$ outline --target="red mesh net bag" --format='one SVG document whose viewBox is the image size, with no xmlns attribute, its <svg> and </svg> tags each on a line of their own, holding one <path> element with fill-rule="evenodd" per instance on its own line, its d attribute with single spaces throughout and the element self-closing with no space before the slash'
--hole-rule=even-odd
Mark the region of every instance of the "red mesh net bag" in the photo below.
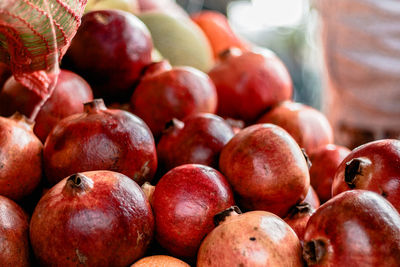
<svg viewBox="0 0 400 267">
<path fill-rule="evenodd" d="M 81 22 L 81 17 L 84 11 L 87 0 L 0 0 L 0 62 L 4 62 L 10 66 L 16 80 L 20 82 L 25 86 L 33 90 L 45 100 L 50 94 L 56 80 L 59 69 L 59 63 L 66 51 Z"/>
</svg>

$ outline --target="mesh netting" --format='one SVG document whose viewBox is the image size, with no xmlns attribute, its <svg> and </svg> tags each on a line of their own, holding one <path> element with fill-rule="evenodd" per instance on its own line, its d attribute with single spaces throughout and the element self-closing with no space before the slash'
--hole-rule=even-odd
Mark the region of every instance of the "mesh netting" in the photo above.
<svg viewBox="0 0 400 267">
<path fill-rule="evenodd" d="M 27 87 L 33 90 L 44 98 L 49 95 L 52 85 L 58 73 L 59 62 L 66 51 L 79 25 L 87 0 L 0 0 L 0 61 L 9 65 L 16 79 Z"/>
</svg>

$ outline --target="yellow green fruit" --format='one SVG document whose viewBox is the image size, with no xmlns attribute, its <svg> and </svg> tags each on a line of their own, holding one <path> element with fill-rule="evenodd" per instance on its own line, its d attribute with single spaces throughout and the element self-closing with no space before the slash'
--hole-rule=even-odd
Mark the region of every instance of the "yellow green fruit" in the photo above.
<svg viewBox="0 0 400 267">
<path fill-rule="evenodd" d="M 176 66 L 192 66 L 202 71 L 207 72 L 212 66 L 214 62 L 211 48 L 208 39 L 199 27 L 189 19 L 180 17 L 172 16 L 164 13 L 156 12 L 151 12 L 147 13 L 143 13 L 137 16 L 146 24 L 152 35 L 154 45 L 164 58 L 170 61 L 171 65 Z"/>
</svg>

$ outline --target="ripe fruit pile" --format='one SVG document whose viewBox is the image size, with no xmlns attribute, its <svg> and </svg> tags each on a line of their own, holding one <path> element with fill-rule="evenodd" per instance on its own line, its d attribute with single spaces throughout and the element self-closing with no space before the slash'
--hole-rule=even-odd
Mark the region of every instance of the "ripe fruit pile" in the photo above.
<svg viewBox="0 0 400 267">
<path fill-rule="evenodd" d="M 82 23 L 64 59 L 56 88 L 33 122 L 26 119 L 40 100 L 39 96 L 9 77 L 0 91 L 0 245 L 0 266 L 9 266 L 292 266 L 399 266 L 400 259 L 400 140 L 378 140 L 351 150 L 335 144 L 330 124 L 320 111 L 292 100 L 293 88 L 289 73 L 279 58 L 267 49 L 254 51 L 251 46 L 235 36 L 224 16 L 213 12 L 198 13 L 191 18 L 174 4 L 168 10 L 176 15 L 160 13 L 156 1 L 144 0 L 124 5 L 121 1 L 89 1 Z M 165 22 L 166 15 L 179 29 L 167 38 L 195 29 L 190 38 L 201 33 L 206 46 L 199 54 L 208 53 L 207 63 L 196 61 L 197 55 L 186 61 L 197 64 L 178 66 L 174 63 L 186 58 L 173 53 L 173 43 L 167 47 L 154 47 L 155 34 L 160 34 L 158 21 Z M 97 10 L 118 3 L 130 12 L 145 12 L 136 16 L 126 11 L 108 9 Z M 1 65 L 0 77 L 9 76 L 7 68 Z M 164 7 L 170 1 L 158 1 Z M 150 30 L 139 18 L 150 25 Z"/>
</svg>

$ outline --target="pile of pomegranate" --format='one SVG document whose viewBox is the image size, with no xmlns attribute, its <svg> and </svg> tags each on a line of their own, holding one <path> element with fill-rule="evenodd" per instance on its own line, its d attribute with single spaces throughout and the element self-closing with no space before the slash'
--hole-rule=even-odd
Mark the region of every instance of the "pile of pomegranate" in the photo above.
<svg viewBox="0 0 400 267">
<path fill-rule="evenodd" d="M 34 120 L 29 118 L 40 97 L 17 82 L 3 65 L 0 102 L 0 266 L 207 266 L 226 267 L 289 266 L 400 266 L 400 140 L 389 139 L 379 140 L 351 149 L 335 144 L 331 125 L 322 112 L 293 100 L 293 85 L 288 71 L 280 59 L 268 49 L 254 51 L 247 45 L 238 46 L 238 39 L 224 39 L 224 50 L 220 50 L 213 67 L 206 73 L 189 66 L 173 66 L 166 60 L 156 61 L 152 59 L 153 44 L 150 33 L 142 22 L 131 13 L 109 9 L 86 13 L 62 64 L 56 87 Z M 221 46 L 211 30 L 206 30 L 211 45 Z M 193 21 L 202 21 L 200 12 Z"/>
</svg>

